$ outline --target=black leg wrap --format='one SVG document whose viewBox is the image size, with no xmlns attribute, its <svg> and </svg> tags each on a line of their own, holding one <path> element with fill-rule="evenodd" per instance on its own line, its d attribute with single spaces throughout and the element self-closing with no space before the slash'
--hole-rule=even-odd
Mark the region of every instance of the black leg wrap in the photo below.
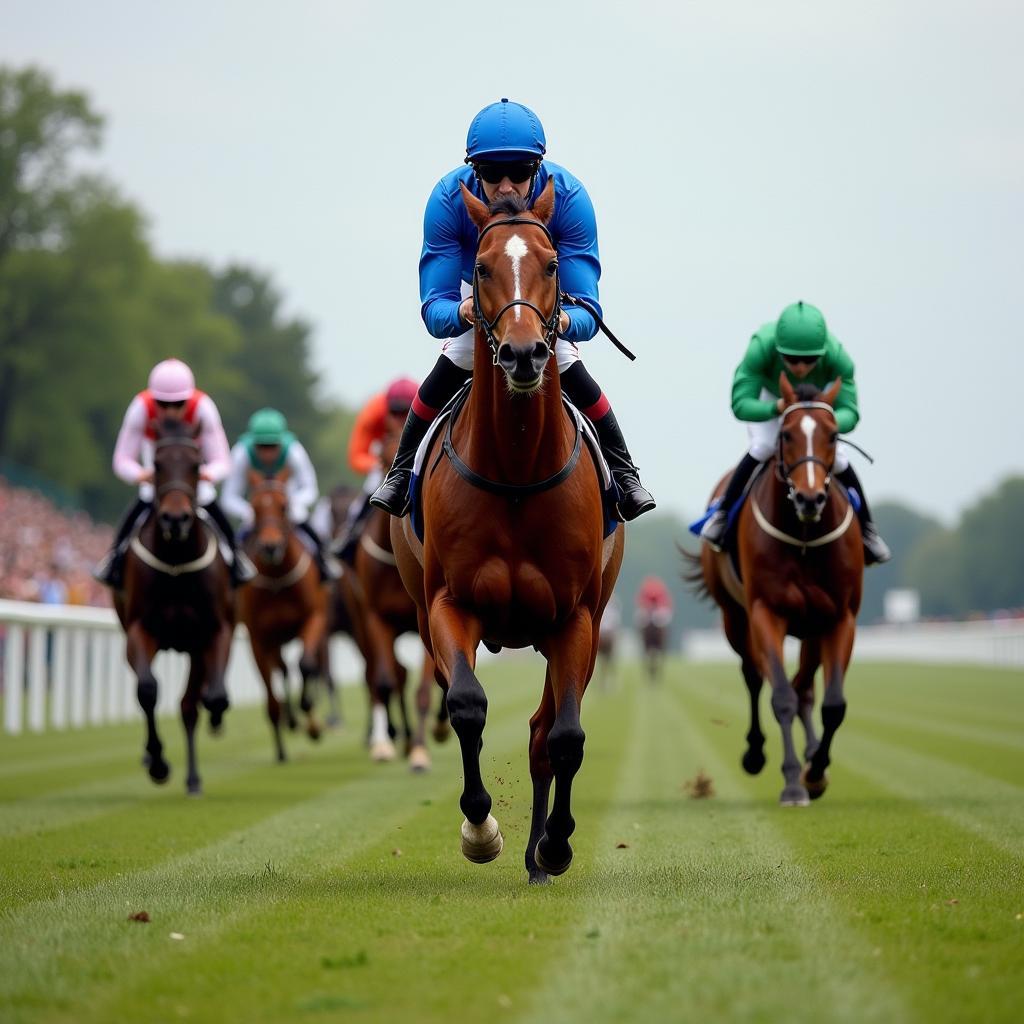
<svg viewBox="0 0 1024 1024">
<path fill-rule="evenodd" d="M 836 730 L 844 720 L 847 706 L 845 702 L 839 704 L 823 705 L 821 711 L 823 725 L 825 729 Z"/>
</svg>

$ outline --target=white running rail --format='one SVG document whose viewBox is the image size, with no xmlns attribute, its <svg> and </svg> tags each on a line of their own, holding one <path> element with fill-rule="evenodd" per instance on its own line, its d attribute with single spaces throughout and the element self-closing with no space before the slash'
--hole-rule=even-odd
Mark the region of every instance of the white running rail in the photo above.
<svg viewBox="0 0 1024 1024">
<path fill-rule="evenodd" d="M 0 677 L 3 699 L 3 731 L 9 734 L 42 730 L 76 728 L 143 719 L 135 695 L 136 681 L 125 660 L 123 632 L 112 609 L 55 606 L 0 600 Z M 265 691 L 254 664 L 246 631 L 242 626 L 237 630 L 228 666 L 227 686 L 232 705 L 262 704 Z M 177 713 L 188 670 L 188 656 L 174 652 L 160 652 L 153 668 L 159 684 L 158 714 Z M 340 685 L 362 682 L 363 666 L 349 641 L 336 637 L 331 642 L 332 675 Z M 293 667 L 299 656 L 297 643 L 285 651 L 286 660 Z M 399 647 L 399 654 L 407 664 L 417 665 L 415 649 L 410 653 Z"/>
</svg>

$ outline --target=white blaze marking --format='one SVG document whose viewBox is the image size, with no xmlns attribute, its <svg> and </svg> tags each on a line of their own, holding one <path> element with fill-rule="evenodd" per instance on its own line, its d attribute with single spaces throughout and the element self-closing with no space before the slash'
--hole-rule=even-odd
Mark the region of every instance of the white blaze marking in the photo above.
<svg viewBox="0 0 1024 1024">
<path fill-rule="evenodd" d="M 800 424 L 801 428 L 805 435 L 807 440 L 807 454 L 808 458 L 813 457 L 813 437 L 816 426 L 815 420 L 809 415 L 805 414 L 802 418 Z M 808 480 L 808 486 L 812 488 L 814 484 L 813 471 L 813 463 L 809 461 L 806 465 Z"/>
<path fill-rule="evenodd" d="M 514 235 L 506 242 L 505 252 L 511 260 L 514 278 L 515 293 L 513 297 L 517 300 L 522 299 L 521 292 L 520 265 L 522 258 L 528 251 L 527 245 L 520 236 Z M 514 317 L 517 322 L 521 319 L 521 306 L 517 305 L 514 308 Z"/>
</svg>

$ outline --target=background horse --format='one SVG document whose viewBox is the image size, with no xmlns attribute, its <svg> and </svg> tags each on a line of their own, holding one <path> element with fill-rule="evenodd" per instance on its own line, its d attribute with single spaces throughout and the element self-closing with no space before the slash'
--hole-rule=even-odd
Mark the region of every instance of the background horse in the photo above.
<svg viewBox="0 0 1024 1024">
<path fill-rule="evenodd" d="M 285 483 L 288 473 L 287 467 L 271 478 L 250 470 L 249 491 L 254 520 L 245 544 L 246 552 L 255 564 L 259 574 L 238 593 L 239 620 L 246 625 L 255 661 L 267 692 L 267 711 L 273 730 L 278 761 L 286 760 L 281 731 L 281 707 L 273 688 L 274 670 L 280 673 L 289 726 L 295 729 L 296 721 L 288 689 L 288 670 L 281 647 L 299 637 L 303 648 L 299 663 L 302 680 L 300 707 L 307 716 L 306 730 L 311 739 L 320 739 L 321 728 L 314 714 L 313 683 L 324 676 L 327 656 L 327 591 L 316 564 L 288 518 L 288 498 Z"/>
<path fill-rule="evenodd" d="M 652 615 L 648 614 L 643 622 L 638 624 L 646 671 L 648 678 L 651 682 L 657 681 L 662 668 L 667 647 L 669 631 L 668 625 L 656 620 Z"/>
<path fill-rule="evenodd" d="M 418 633 L 417 607 L 400 578 L 390 539 L 390 515 L 373 508 L 364 526 L 355 554 L 355 568 L 362 592 L 362 608 L 366 639 L 366 676 L 371 705 L 370 753 L 373 760 L 386 761 L 395 758 L 395 748 L 390 735 L 389 705 L 392 694 L 397 698 L 405 731 L 406 751 L 412 771 L 428 771 L 431 763 L 425 740 L 426 722 L 430 707 L 434 676 L 434 661 L 425 652 L 416 698 L 417 716 L 415 734 L 410 727 L 405 698 L 407 671 L 394 652 L 398 636 L 408 632 Z M 382 457 L 387 465 L 393 460 L 399 439 L 393 434 L 385 438 Z M 436 739 L 445 740 L 449 734 L 447 718 L 439 713 L 434 733 Z"/>
<path fill-rule="evenodd" d="M 478 645 L 482 640 L 489 648 L 534 646 L 548 661 L 541 703 L 531 720 L 530 767 L 533 784 L 533 813 L 525 860 L 531 881 L 541 882 L 568 869 L 573 855 L 568 841 L 575 827 L 570 808 L 572 780 L 582 763 L 585 736 L 580 723 L 580 703 L 594 669 L 601 617 L 621 564 L 624 534 L 620 526 L 606 541 L 599 476 L 592 458 L 581 450 L 579 424 L 564 408 L 553 352 L 560 311 L 557 253 L 546 227 L 555 206 L 552 180 L 530 210 L 510 201 L 494 205 L 494 215 L 463 186 L 463 201 L 480 234 L 474 279 L 476 332 L 472 388 L 460 414 L 444 436 L 443 455 L 428 453 L 421 496 L 426 534 L 421 547 L 408 517 L 391 521 L 392 542 L 404 582 L 418 604 L 421 637 L 435 659 L 453 727 L 460 741 L 464 771 L 462 851 L 470 861 L 485 862 L 498 857 L 504 843 L 481 777 L 479 761 L 488 700 L 474 670 Z M 552 778 L 555 782 L 554 805 L 547 814 Z"/>
<path fill-rule="evenodd" d="M 190 671 L 180 706 L 188 753 L 187 793 L 197 795 L 202 791 L 194 742 L 200 699 L 209 712 L 211 729 L 218 730 L 229 703 L 224 680 L 234 629 L 234 605 L 228 569 L 220 553 L 216 529 L 197 511 L 196 496 L 199 478 L 200 448 L 191 430 L 179 421 L 167 420 L 158 425 L 154 459 L 154 507 L 131 542 L 125 559 L 124 588 L 113 595 L 115 608 L 126 635 L 126 658 L 137 678 L 137 697 L 146 717 L 147 733 L 145 764 L 154 783 L 166 783 L 170 771 L 154 721 L 159 686 L 151 665 L 158 650 L 174 649 L 190 655 Z"/>
<path fill-rule="evenodd" d="M 759 694 L 765 675 L 772 686 L 771 706 L 782 731 L 784 788 L 779 801 L 784 805 L 802 807 L 825 791 L 832 739 L 847 710 L 842 684 L 852 654 L 856 617 L 860 605 L 864 564 L 860 528 L 847 495 L 830 487 L 838 433 L 832 406 L 842 384 L 838 380 L 822 394 L 804 383 L 795 391 L 783 373 L 779 381 L 786 408 L 781 417 L 778 451 L 758 477 L 739 515 L 736 541 L 739 582 L 727 553 L 717 553 L 705 544 L 699 557 L 700 569 L 690 576 L 721 606 L 726 637 L 739 656 L 750 699 L 751 724 L 742 763 L 747 773 L 758 774 L 765 763 L 764 739 L 759 720 Z M 791 684 L 783 663 L 783 642 L 787 633 L 803 640 L 798 670 Z M 813 722 L 814 678 L 820 664 L 824 668 L 823 731 L 819 741 Z M 792 722 L 799 714 L 806 736 L 803 770 L 793 747 Z M 728 476 L 719 483 L 714 496 L 723 493 Z"/>
</svg>

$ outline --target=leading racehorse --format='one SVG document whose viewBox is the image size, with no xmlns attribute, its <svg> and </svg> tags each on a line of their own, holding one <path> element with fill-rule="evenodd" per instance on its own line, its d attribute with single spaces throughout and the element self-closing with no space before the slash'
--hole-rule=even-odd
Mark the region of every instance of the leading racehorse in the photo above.
<svg viewBox="0 0 1024 1024">
<path fill-rule="evenodd" d="M 765 762 L 758 703 L 764 676 L 772 687 L 771 705 L 782 730 L 784 787 L 779 801 L 784 805 L 802 807 L 825 791 L 832 739 L 846 712 L 843 681 L 853 650 L 856 618 L 861 600 L 864 563 L 860 528 L 846 492 L 831 487 L 838 432 L 832 407 L 842 383 L 837 381 L 820 395 L 814 386 L 803 384 L 795 391 L 783 373 L 779 381 L 784 402 L 777 452 L 756 481 L 740 513 L 737 530 L 737 578 L 728 552 L 716 553 L 705 543 L 691 581 L 699 584 L 721 607 L 726 638 L 741 658 L 743 675 L 750 697 L 751 723 L 742 764 L 749 774 L 759 774 Z M 791 684 L 783 663 L 783 642 L 787 633 L 803 640 L 798 671 Z M 813 721 L 815 673 L 823 665 L 822 735 L 819 740 Z M 806 743 L 803 769 L 795 751 L 791 725 L 798 714 L 805 730 Z M 728 475 L 719 484 L 714 495 L 722 494 Z"/>
<path fill-rule="evenodd" d="M 115 593 L 114 604 L 127 639 L 127 659 L 137 678 L 137 696 L 147 720 L 146 766 L 153 782 L 165 783 L 170 772 L 154 720 L 159 687 L 151 665 L 158 650 L 173 649 L 190 654 L 190 668 L 186 688 L 181 700 L 181 714 L 186 734 L 188 758 L 187 793 L 197 796 L 201 791 L 195 748 L 195 730 L 200 699 L 209 712 L 211 729 L 218 730 L 228 703 L 225 676 L 235 623 L 229 570 L 220 553 L 217 533 L 197 508 L 196 497 L 199 478 L 200 448 L 190 428 L 178 421 L 166 420 L 158 425 L 154 459 L 154 508 L 130 543 L 125 562 L 123 589 Z"/>
<path fill-rule="evenodd" d="M 424 463 L 422 501 L 425 536 L 421 547 L 408 517 L 391 521 L 392 542 L 405 585 L 417 602 L 421 637 L 435 659 L 453 727 L 460 740 L 464 771 L 462 851 L 469 860 L 484 863 L 498 856 L 504 843 L 481 774 L 479 761 L 488 700 L 474 670 L 479 642 L 492 649 L 534 646 L 548 661 L 541 703 L 531 720 L 530 767 L 533 784 L 533 814 L 525 861 L 532 883 L 566 871 L 573 859 L 569 839 L 576 827 L 570 810 L 571 782 L 582 764 L 585 736 L 580 723 L 580 703 L 594 669 L 601 616 L 618 575 L 625 539 L 620 525 L 606 540 L 599 476 L 593 459 L 581 451 L 581 423 L 564 408 L 553 350 L 561 311 L 557 253 L 546 225 L 554 211 L 554 184 L 550 181 L 531 211 L 513 200 L 501 200 L 489 209 L 463 186 L 462 199 L 480 234 L 474 277 L 476 320 L 472 387 L 458 416 L 449 420 L 441 452 Z M 556 790 L 550 816 L 547 807 L 553 778 Z"/>
</svg>

